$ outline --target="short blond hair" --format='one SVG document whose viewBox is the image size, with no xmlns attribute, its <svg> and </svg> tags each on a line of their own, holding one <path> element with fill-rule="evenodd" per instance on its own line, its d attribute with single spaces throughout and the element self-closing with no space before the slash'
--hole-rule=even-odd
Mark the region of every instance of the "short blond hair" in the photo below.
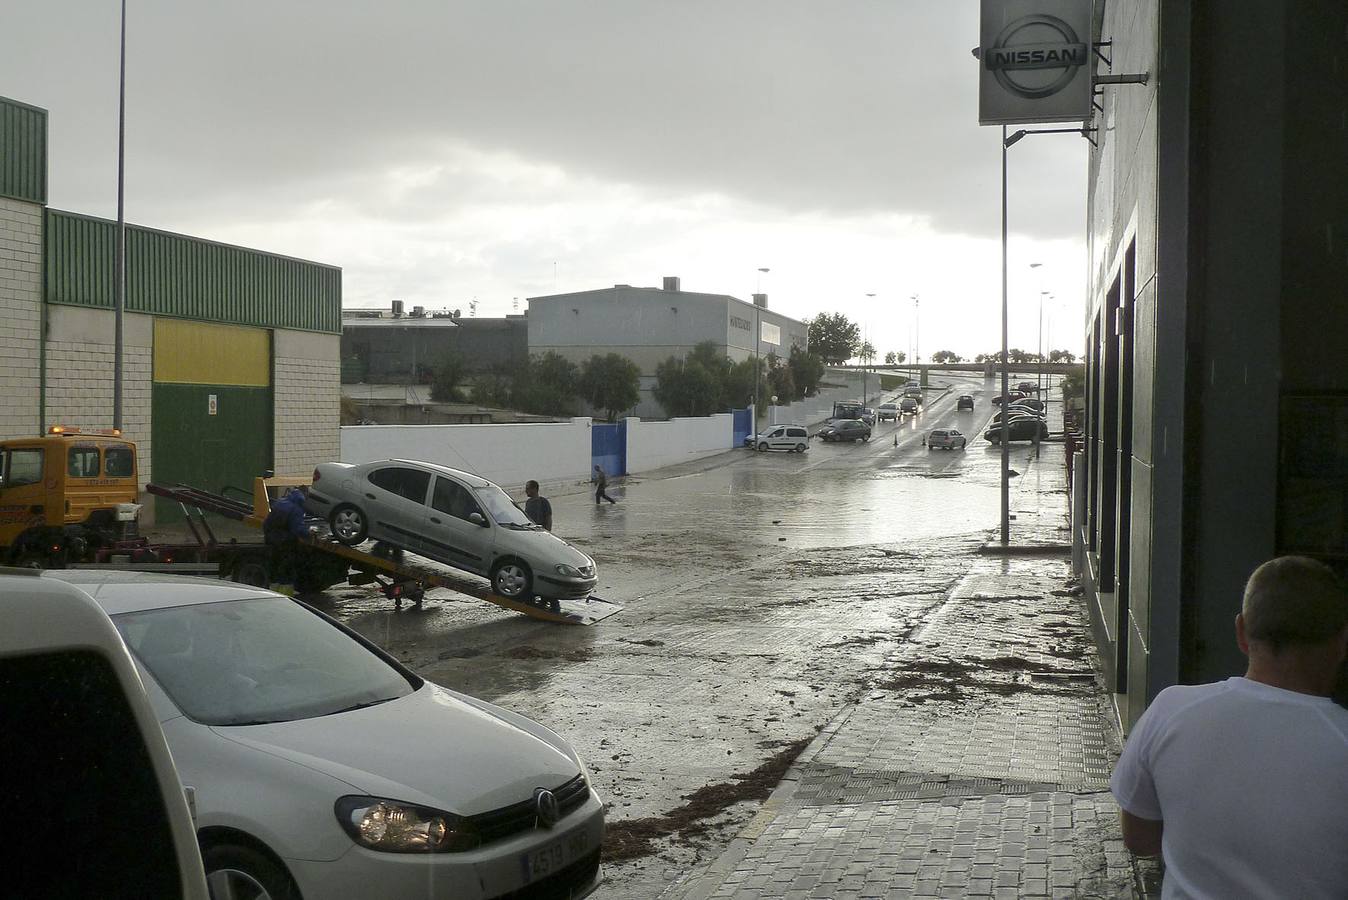
<svg viewBox="0 0 1348 900">
<path fill-rule="evenodd" d="M 1283 556 L 1271 560 L 1258 567 L 1248 580 L 1244 594 L 1242 611 L 1247 638 L 1269 645 L 1276 651 L 1290 645 L 1320 644 L 1336 636 L 1348 625 L 1348 593 L 1332 569 L 1323 563 L 1302 556 Z"/>
</svg>

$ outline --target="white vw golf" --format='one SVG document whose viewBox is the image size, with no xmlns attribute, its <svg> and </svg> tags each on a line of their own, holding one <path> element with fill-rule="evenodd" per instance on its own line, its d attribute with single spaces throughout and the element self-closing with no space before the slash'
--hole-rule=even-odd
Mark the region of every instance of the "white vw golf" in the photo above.
<svg viewBox="0 0 1348 900">
<path fill-rule="evenodd" d="M 137 662 L 181 777 L 194 799 L 196 825 L 209 885 L 215 898 L 405 898 L 582 897 L 598 885 L 605 810 L 574 750 L 554 732 L 522 716 L 422 680 L 359 636 L 296 600 L 238 584 L 156 575 L 66 570 L 43 575 L 72 583 L 93 597 L 111 617 Z"/>
</svg>

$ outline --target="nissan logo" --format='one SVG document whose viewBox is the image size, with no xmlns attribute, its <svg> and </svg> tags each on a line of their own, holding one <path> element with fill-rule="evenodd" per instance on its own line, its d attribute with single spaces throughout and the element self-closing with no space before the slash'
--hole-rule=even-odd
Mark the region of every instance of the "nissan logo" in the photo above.
<svg viewBox="0 0 1348 900">
<path fill-rule="evenodd" d="M 1054 16 L 1037 14 L 1023 17 L 1007 25 L 984 52 L 985 64 L 1005 90 L 1026 99 L 1039 99 L 1053 95 L 1068 85 L 1074 78 L 1078 68 L 1088 62 L 1088 48 L 1066 22 Z"/>
<path fill-rule="evenodd" d="M 534 802 L 538 820 L 545 828 L 551 828 L 561 817 L 560 808 L 557 800 L 552 791 L 538 787 L 534 794 Z"/>
</svg>

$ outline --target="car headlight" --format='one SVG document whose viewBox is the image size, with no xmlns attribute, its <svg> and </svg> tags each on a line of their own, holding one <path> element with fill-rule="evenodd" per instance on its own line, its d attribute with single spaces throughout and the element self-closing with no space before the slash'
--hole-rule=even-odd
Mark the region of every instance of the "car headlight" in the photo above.
<svg viewBox="0 0 1348 900">
<path fill-rule="evenodd" d="M 565 564 L 559 564 L 555 567 L 558 574 L 568 577 L 577 578 L 582 577 L 582 573 L 575 567 Z"/>
<path fill-rule="evenodd" d="M 339 799 L 334 806 L 338 822 L 357 843 L 374 850 L 395 853 L 463 852 L 477 848 L 482 841 L 464 818 L 436 809 L 368 796 L 348 796 Z"/>
</svg>

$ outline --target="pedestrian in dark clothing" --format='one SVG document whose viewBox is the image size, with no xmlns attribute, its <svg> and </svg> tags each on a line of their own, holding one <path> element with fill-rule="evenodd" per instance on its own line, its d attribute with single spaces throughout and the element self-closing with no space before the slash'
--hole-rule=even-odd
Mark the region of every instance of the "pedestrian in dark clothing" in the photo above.
<svg viewBox="0 0 1348 900">
<path fill-rule="evenodd" d="M 310 532 L 305 520 L 306 491 L 302 488 L 294 488 L 273 504 L 263 524 L 264 541 L 271 550 L 271 572 L 274 580 L 279 583 L 298 583 L 300 571 L 299 539 L 308 537 Z"/>
<path fill-rule="evenodd" d="M 597 464 L 594 467 L 594 474 L 593 479 L 596 483 L 595 504 L 600 505 L 601 500 L 607 500 L 611 505 L 617 502 L 606 493 L 607 478 L 606 474 L 601 466 Z"/>
<path fill-rule="evenodd" d="M 552 532 L 552 509 L 549 501 L 539 495 L 539 483 L 535 480 L 529 480 L 525 486 L 526 501 L 524 507 L 525 516 L 531 521 Z"/>
</svg>

